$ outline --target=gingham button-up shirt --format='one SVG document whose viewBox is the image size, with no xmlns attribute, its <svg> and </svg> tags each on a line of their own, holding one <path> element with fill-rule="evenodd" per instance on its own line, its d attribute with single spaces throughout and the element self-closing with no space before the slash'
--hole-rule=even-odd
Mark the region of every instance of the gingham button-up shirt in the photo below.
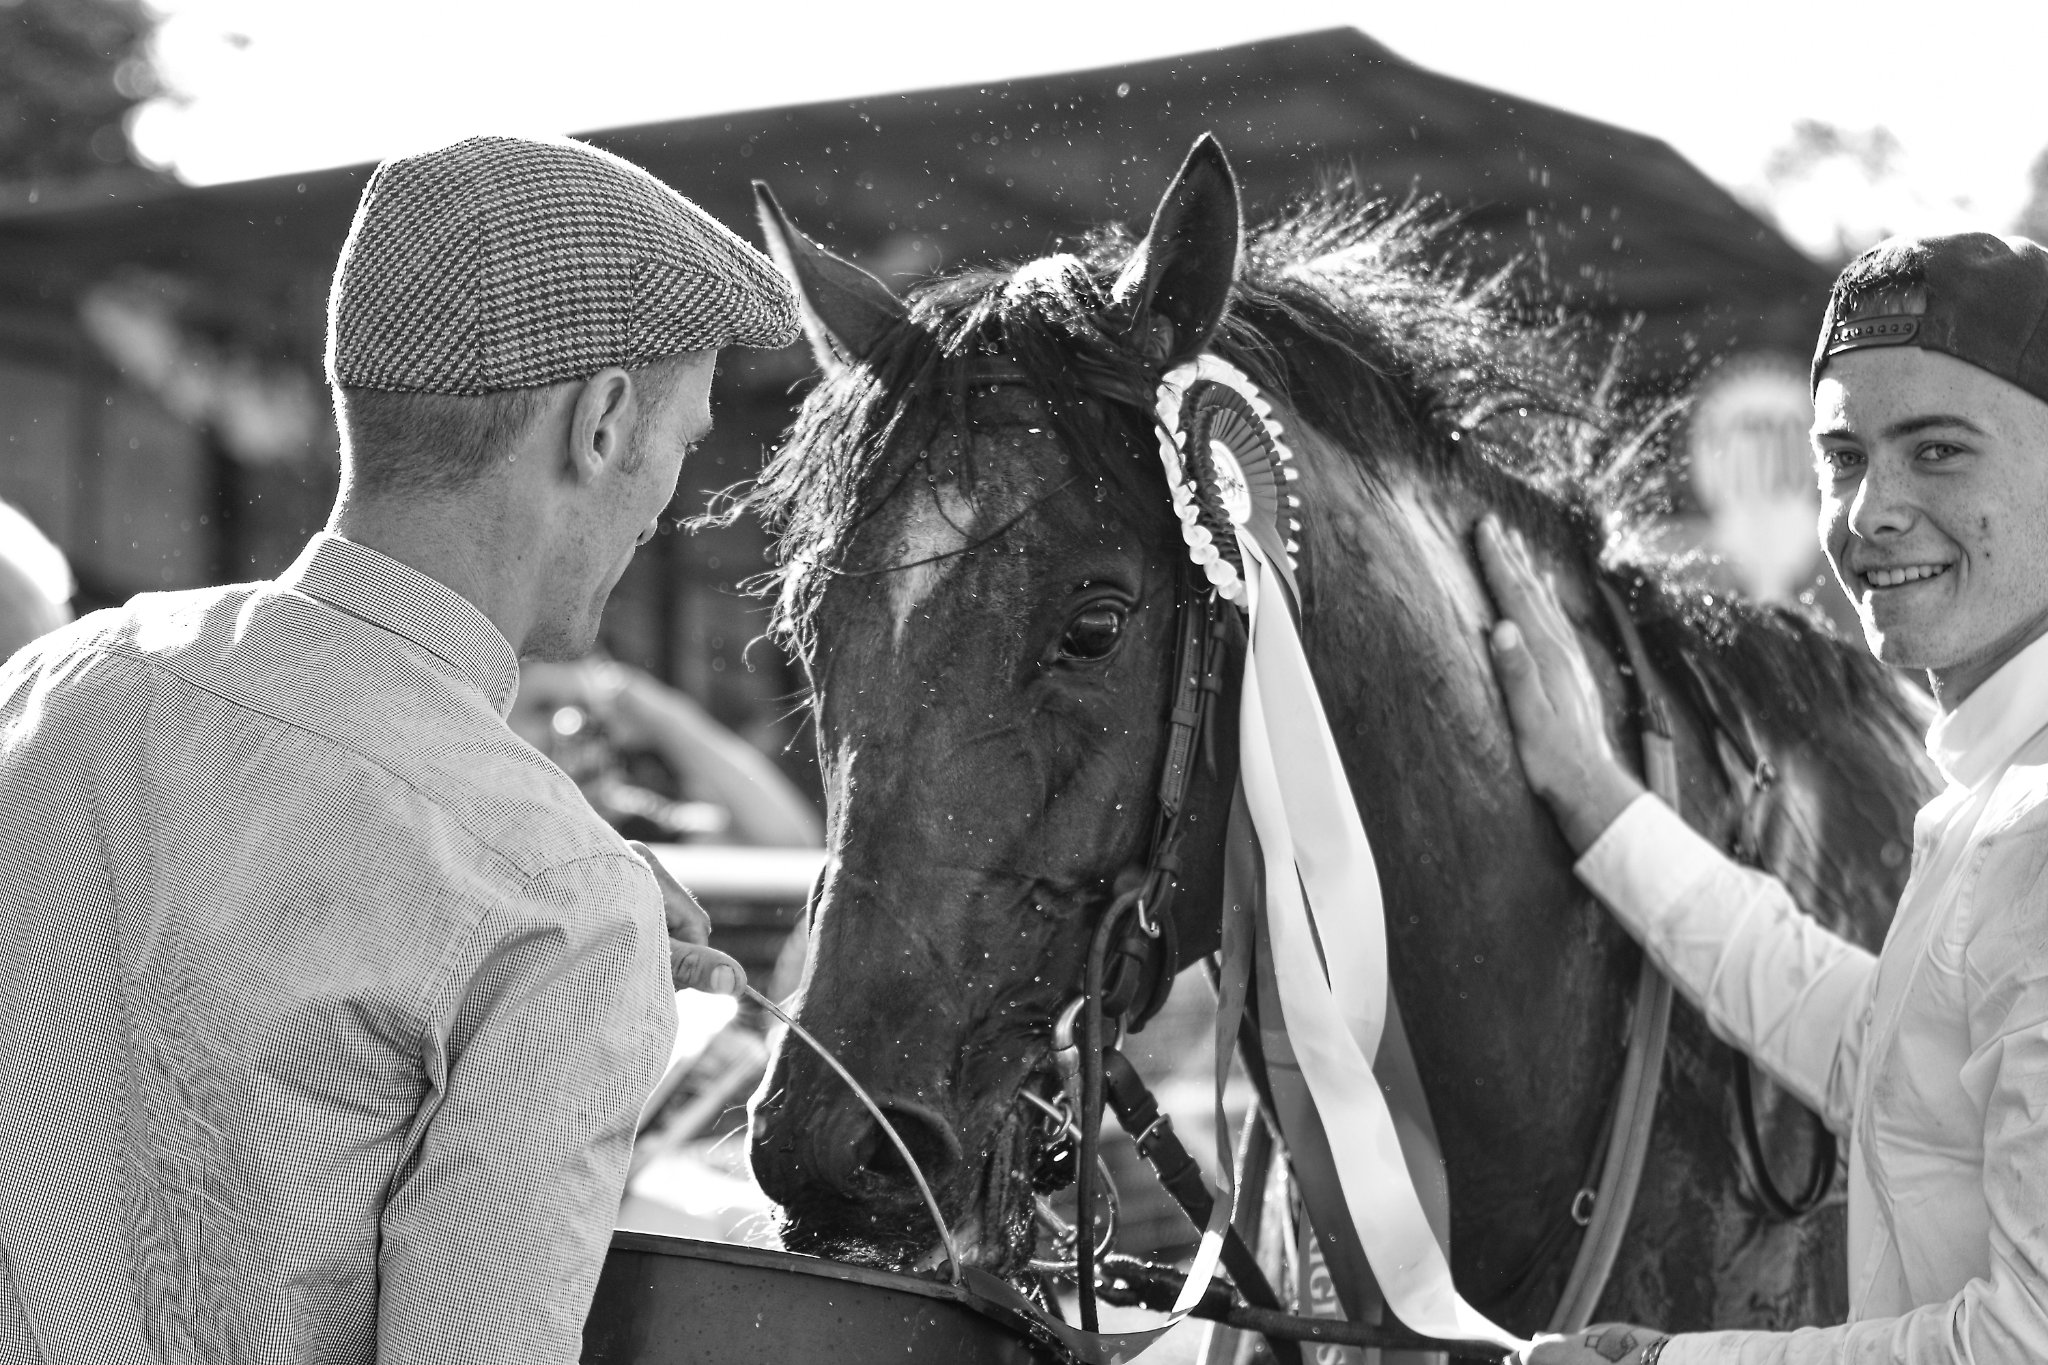
<svg viewBox="0 0 2048 1365">
<path fill-rule="evenodd" d="M 573 1361 L 623 1183 L 634 1120 L 670 1048 L 674 1021 L 660 896 L 652 878 L 561 774 L 503 725 L 518 677 L 511 648 L 480 610 L 446 587 L 364 547 L 322 535 L 278 582 L 140 598 L 48 637 L 0 667 L 0 1365 L 122 1365 L 126 1362 Z"/>
</svg>

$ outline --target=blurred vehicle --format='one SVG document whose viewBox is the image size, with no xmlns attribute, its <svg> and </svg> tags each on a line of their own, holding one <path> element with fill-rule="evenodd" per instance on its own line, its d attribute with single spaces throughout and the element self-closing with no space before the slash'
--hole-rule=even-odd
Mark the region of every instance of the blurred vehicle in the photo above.
<svg viewBox="0 0 2048 1365">
<path fill-rule="evenodd" d="M 0 663 L 25 645 L 71 620 L 70 601 L 76 588 L 64 555 L 26 515 L 5 501 L 0 501 Z"/>
<path fill-rule="evenodd" d="M 626 837 L 653 843 L 720 843 L 788 847 L 818 847 L 822 841 L 821 822 L 814 806 L 762 753 L 717 722 L 693 699 L 636 668 L 595 657 L 571 663 L 523 662 L 520 693 L 508 719 L 513 729 L 575 780 L 595 809 Z"/>
</svg>

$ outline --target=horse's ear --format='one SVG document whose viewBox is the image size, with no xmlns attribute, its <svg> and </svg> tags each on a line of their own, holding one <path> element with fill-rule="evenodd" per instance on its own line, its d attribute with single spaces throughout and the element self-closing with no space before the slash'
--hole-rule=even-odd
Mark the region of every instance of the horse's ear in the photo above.
<svg viewBox="0 0 2048 1365">
<path fill-rule="evenodd" d="M 854 264 L 817 245 L 792 225 L 765 182 L 753 181 L 759 220 L 770 253 L 798 292 L 804 326 L 819 365 L 830 374 L 867 358 L 884 333 L 908 314 L 903 303 L 883 282 Z"/>
<path fill-rule="evenodd" d="M 1190 360 L 1204 351 L 1223 320 L 1238 267 L 1242 234 L 1239 186 L 1219 143 L 1206 132 L 1199 138 L 1161 200 L 1148 233 L 1127 262 L 1115 286 L 1115 308 L 1130 341 L 1166 369 Z"/>
</svg>

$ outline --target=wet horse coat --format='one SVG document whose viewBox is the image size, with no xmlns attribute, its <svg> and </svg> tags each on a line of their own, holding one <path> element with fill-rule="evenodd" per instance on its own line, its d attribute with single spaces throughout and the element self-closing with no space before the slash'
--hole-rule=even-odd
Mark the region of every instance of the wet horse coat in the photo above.
<svg viewBox="0 0 2048 1365">
<path fill-rule="evenodd" d="M 1630 601 L 1661 673 L 1705 677 L 1747 716 L 1783 779 L 1754 810 L 1757 843 L 1814 912 L 1874 945 L 1902 880 L 1911 815 L 1924 791 L 1913 708 L 1874 664 L 1793 614 L 1716 603 L 1624 561 L 1626 427 L 1587 386 L 1568 347 L 1504 322 L 1498 299 L 1431 268 L 1435 239 L 1415 221 L 1340 197 L 1302 209 L 1239 248 L 1234 182 L 1213 145 L 1189 159 L 1141 244 L 1106 235 L 1085 254 L 935 281 L 908 305 L 781 227 L 778 245 L 805 286 L 813 340 L 829 371 L 753 500 L 783 535 L 778 625 L 811 671 L 831 849 L 799 1015 L 893 1111 L 973 1258 L 1005 1274 L 1024 1269 L 1043 1127 L 1018 1092 L 1052 1092 L 1049 1023 L 1077 987 L 1088 930 L 1144 852 L 1164 733 L 1178 545 L 1146 409 L 1160 373 L 1209 348 L 1254 376 L 1273 403 L 1302 469 L 1304 642 L 1382 873 L 1392 974 L 1448 1166 L 1453 1270 L 1473 1306 L 1519 1331 L 1540 1326 L 1558 1293 L 1579 1231 L 1570 1218 L 1615 1083 L 1638 951 L 1572 876 L 1568 849 L 1521 778 L 1483 642 L 1491 613 L 1468 542 L 1477 518 L 1494 510 L 1532 537 L 1598 661 L 1620 657 L 1592 584 L 1607 573 Z M 1680 1326 L 1780 1326 L 1839 1318 L 1845 1303 L 1839 1208 L 1785 1224 L 1759 1206 L 1732 1139 L 1731 1056 L 1680 1006 L 1649 1165 L 1602 1315 Z M 755 1104 L 753 1162 L 797 1249 L 908 1264 L 932 1239 L 904 1171 L 834 1079 L 786 1049 Z M 1688 815 L 1724 839 L 1742 814 L 1697 711 L 1678 735 Z M 1213 789 L 1198 816 L 1179 914 L 1198 952 L 1214 940 L 1221 813 Z M 1634 752 L 1625 679 L 1603 666 L 1618 750 Z M 992 361 L 1027 382 L 986 383 Z"/>
</svg>

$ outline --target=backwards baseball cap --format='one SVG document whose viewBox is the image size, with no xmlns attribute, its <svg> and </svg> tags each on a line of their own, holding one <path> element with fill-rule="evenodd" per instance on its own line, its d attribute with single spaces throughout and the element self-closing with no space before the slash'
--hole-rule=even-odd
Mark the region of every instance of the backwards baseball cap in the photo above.
<svg viewBox="0 0 2048 1365">
<path fill-rule="evenodd" d="M 1942 352 L 1986 371 L 2048 403 L 2048 250 L 2025 238 L 1965 233 L 1945 236 L 1891 238 L 1865 251 L 1844 269 L 1833 288 L 1812 365 L 1811 382 L 1815 390 L 1829 358 L 1845 352 L 1872 347 L 1909 345 Z"/>
<path fill-rule="evenodd" d="M 789 285 L 768 259 L 651 174 L 612 154 L 576 142 L 483 136 L 380 164 L 365 188 L 335 273 L 329 303 L 328 376 L 337 386 L 466 396 L 556 383 L 615 365 L 632 369 L 675 354 L 727 346 L 780 347 L 796 339 L 799 314 Z"/>
</svg>

